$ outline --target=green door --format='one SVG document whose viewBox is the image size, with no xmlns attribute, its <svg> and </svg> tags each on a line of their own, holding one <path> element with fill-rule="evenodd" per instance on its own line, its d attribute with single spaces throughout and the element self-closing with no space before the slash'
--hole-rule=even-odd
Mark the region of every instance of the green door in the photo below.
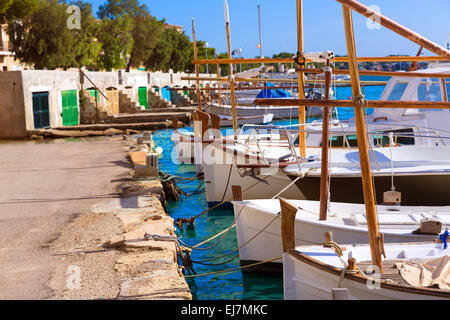
<svg viewBox="0 0 450 320">
<path fill-rule="evenodd" d="M 100 95 L 98 91 L 99 90 L 93 89 L 89 89 L 88 91 L 90 96 L 95 97 L 96 97 L 98 103 L 100 100 Z"/>
<path fill-rule="evenodd" d="M 148 110 L 148 102 L 147 91 L 147 87 L 141 87 L 138 89 L 138 93 L 139 101 L 140 106 L 144 106 L 146 110 L 147 108 Z"/>
<path fill-rule="evenodd" d="M 77 91 L 78 90 L 68 90 L 66 91 L 62 91 L 62 116 L 63 126 L 70 126 L 79 124 L 78 115 Z"/>
<path fill-rule="evenodd" d="M 36 92 L 32 94 L 33 111 L 34 125 L 34 129 L 48 128 L 50 127 L 49 110 L 49 92 Z"/>
</svg>

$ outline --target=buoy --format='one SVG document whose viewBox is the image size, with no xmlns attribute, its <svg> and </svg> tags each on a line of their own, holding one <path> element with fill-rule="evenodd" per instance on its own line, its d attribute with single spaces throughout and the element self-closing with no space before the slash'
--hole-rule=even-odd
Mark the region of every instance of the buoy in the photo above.
<svg viewBox="0 0 450 320">
<path fill-rule="evenodd" d="M 158 155 L 161 156 L 163 152 L 163 148 L 161 147 L 156 147 L 156 149 L 155 150 Z"/>
</svg>

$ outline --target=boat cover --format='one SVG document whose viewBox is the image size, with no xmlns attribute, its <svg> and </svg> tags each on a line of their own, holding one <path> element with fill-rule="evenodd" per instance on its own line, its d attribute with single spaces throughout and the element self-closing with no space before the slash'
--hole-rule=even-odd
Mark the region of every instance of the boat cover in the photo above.
<svg viewBox="0 0 450 320">
<path fill-rule="evenodd" d="M 256 97 L 257 99 L 276 98 L 286 98 L 291 97 L 291 95 L 288 91 L 281 89 L 267 89 L 267 87 L 272 87 L 276 86 L 272 83 L 267 83 L 264 89 L 260 91 L 260 92 Z"/>
<path fill-rule="evenodd" d="M 402 277 L 406 282 L 415 287 L 437 287 L 440 289 L 450 290 L 450 257 L 446 255 L 438 258 L 426 261 L 411 261 L 396 263 L 396 267 L 400 272 Z"/>
</svg>

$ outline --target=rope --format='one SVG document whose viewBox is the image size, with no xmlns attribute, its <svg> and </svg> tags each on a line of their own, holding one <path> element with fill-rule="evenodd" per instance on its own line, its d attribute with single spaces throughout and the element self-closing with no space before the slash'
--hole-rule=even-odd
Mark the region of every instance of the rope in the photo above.
<svg viewBox="0 0 450 320">
<path fill-rule="evenodd" d="M 232 224 L 228 228 L 224 230 L 212 237 L 193 247 L 189 247 L 192 249 L 203 250 L 209 249 L 216 246 L 217 245 L 221 242 L 226 234 L 230 230 L 234 227 L 236 226 L 236 222 L 240 215 L 244 207 L 241 207 L 241 208 L 239 212 L 236 216 Z M 232 253 L 242 248 L 243 247 L 255 238 L 269 226 L 279 215 L 277 215 L 271 222 L 262 229 L 259 233 L 254 236 L 247 242 L 237 249 L 226 254 L 218 257 L 207 260 L 199 261 L 195 261 L 198 263 L 211 261 L 219 259 Z M 223 233 L 225 233 L 218 242 L 211 246 L 207 248 L 196 248 L 199 246 L 210 241 L 218 236 Z M 299 176 L 294 180 L 287 186 L 282 190 L 274 196 L 273 195 L 272 199 L 278 198 L 277 197 L 290 187 L 297 181 L 301 178 L 303 177 Z"/>
<path fill-rule="evenodd" d="M 205 210 L 198 214 L 188 219 L 193 219 L 191 218 L 197 219 L 197 218 L 202 216 L 215 209 L 227 202 L 231 200 L 232 200 L 233 197 L 232 196 L 214 206 Z M 242 191 L 242 192 L 246 192 L 247 191 L 258 184 L 259 183 L 270 177 L 274 174 L 273 172 L 273 174 L 265 176 L 265 177 L 260 180 L 259 180 L 247 188 Z M 181 227 L 180 230 L 183 230 Z M 181 219 L 183 218 L 178 218 Z"/>
<path fill-rule="evenodd" d="M 197 277 L 210 275 L 224 273 L 229 272 L 236 271 L 252 267 L 266 263 L 272 262 L 273 261 L 278 260 L 282 258 L 282 256 L 276 258 L 259 262 L 252 264 L 235 268 L 228 269 L 212 272 L 200 274 L 190 275 L 184 277 L 187 278 L 192 278 Z"/>
</svg>

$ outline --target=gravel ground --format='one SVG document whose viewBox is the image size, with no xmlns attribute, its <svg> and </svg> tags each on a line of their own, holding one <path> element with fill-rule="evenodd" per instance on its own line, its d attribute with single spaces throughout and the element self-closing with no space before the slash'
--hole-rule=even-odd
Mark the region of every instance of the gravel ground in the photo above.
<svg viewBox="0 0 450 320">
<path fill-rule="evenodd" d="M 52 277 L 53 270 L 62 268 L 59 272 L 61 278 L 68 264 L 78 262 L 86 280 L 100 275 L 102 262 L 98 262 L 98 273 L 90 271 L 90 264 L 94 264 L 93 254 L 84 254 L 80 260 L 74 256 L 61 256 L 54 253 L 72 252 L 76 246 L 98 248 L 99 240 L 109 232 L 114 233 L 118 231 L 118 225 L 113 223 L 113 218 L 87 215 L 91 206 L 117 198 L 119 186 L 130 177 L 130 165 L 127 159 L 128 146 L 120 137 L 119 138 L 74 139 L 34 142 L 0 142 L 0 300 L 9 299 L 48 299 L 56 296 L 51 288 L 58 288 L 56 297 L 64 297 L 58 276 Z M 112 264 L 114 252 L 96 253 L 97 259 L 101 256 L 105 264 Z M 91 293 L 86 293 L 85 297 L 99 297 L 100 288 L 94 286 Z M 114 281 L 103 273 L 104 280 L 102 286 L 110 286 Z M 117 292 L 111 287 L 104 296 L 112 297 Z M 74 241 L 78 245 L 71 245 L 69 241 Z M 67 226 L 72 220 L 73 226 Z"/>
<path fill-rule="evenodd" d="M 120 288 L 119 278 L 114 270 L 115 262 L 121 252 L 114 250 L 109 250 L 102 247 L 103 243 L 113 236 L 122 233 L 122 226 L 119 219 L 109 214 L 98 214 L 86 213 L 76 218 L 63 229 L 61 236 L 50 244 L 50 249 L 54 255 L 59 257 L 60 261 L 50 279 L 50 287 L 53 291 L 53 296 L 49 299 L 77 299 L 114 299 L 118 296 Z M 78 272 L 80 278 L 76 277 Z"/>
</svg>

